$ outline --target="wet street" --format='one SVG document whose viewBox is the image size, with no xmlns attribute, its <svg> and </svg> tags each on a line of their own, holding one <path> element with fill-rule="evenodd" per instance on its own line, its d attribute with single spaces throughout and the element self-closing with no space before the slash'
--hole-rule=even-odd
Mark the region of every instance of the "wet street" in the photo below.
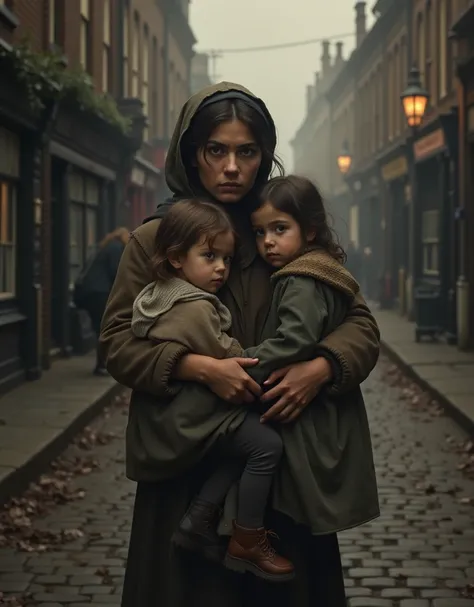
<svg viewBox="0 0 474 607">
<path fill-rule="evenodd" d="M 382 516 L 372 524 L 340 534 L 349 607 L 474 607 L 474 449 L 460 429 L 422 394 L 411 386 L 387 361 L 382 361 L 364 387 L 374 445 L 382 510 Z M 53 474 L 45 476 L 40 483 L 25 499 L 19 500 L 1 520 L 6 529 L 0 550 L 0 604 L 82 607 L 88 605 L 119 605 L 135 486 L 124 478 L 124 453 L 123 436 L 126 420 L 126 408 L 118 403 L 69 449 Z"/>
</svg>

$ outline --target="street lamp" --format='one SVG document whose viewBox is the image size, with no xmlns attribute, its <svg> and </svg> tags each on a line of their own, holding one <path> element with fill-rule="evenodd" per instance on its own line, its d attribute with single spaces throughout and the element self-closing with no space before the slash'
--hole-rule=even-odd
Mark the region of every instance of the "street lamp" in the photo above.
<svg viewBox="0 0 474 607">
<path fill-rule="evenodd" d="M 408 125 L 414 129 L 420 126 L 426 109 L 429 97 L 429 93 L 422 87 L 419 70 L 414 64 L 410 71 L 408 81 L 407 87 L 401 95 L 402 104 Z"/>
<path fill-rule="evenodd" d="M 340 172 L 344 175 L 348 173 L 350 169 L 352 162 L 352 158 L 350 154 L 347 141 L 344 141 L 341 152 L 338 157 L 337 161 Z"/>
</svg>

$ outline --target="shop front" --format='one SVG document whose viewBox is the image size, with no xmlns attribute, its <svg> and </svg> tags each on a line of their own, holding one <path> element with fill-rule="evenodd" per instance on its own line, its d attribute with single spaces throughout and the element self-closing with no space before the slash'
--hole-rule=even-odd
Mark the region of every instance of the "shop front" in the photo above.
<svg viewBox="0 0 474 607">
<path fill-rule="evenodd" d="M 374 165 L 363 173 L 351 174 L 347 179 L 351 189 L 353 202 L 350 208 L 350 224 L 356 226 L 356 229 L 350 228 L 350 234 L 351 240 L 357 239 L 359 254 L 359 264 L 360 268 L 359 279 L 364 296 L 371 300 L 380 300 L 383 288 L 384 248 L 383 248 L 385 224 L 384 213 L 379 182 L 379 174 L 378 167 Z"/>
<path fill-rule="evenodd" d="M 0 393 L 5 392 L 25 379 L 37 379 L 41 374 L 42 308 L 42 266 L 41 262 L 42 242 L 42 212 L 41 183 L 42 149 L 54 109 L 54 104 L 47 104 L 40 112 L 32 113 L 23 91 L 7 61 L 1 60 L 0 65 Z"/>
<path fill-rule="evenodd" d="M 88 316 L 84 311 L 76 309 L 72 301 L 74 282 L 89 258 L 95 254 L 100 242 L 105 235 L 119 226 L 119 218 L 125 215 L 121 207 L 124 203 L 123 189 L 125 184 L 121 179 L 132 152 L 125 137 L 95 117 L 82 115 L 67 108 L 62 108 L 57 118 L 50 147 L 49 175 L 51 252 L 49 258 L 50 264 L 46 279 L 50 295 L 47 315 L 45 319 L 45 331 L 48 340 L 47 357 L 50 363 L 55 357 L 86 353 L 94 346 L 95 338 Z"/>
<path fill-rule="evenodd" d="M 385 208 L 385 228 L 384 251 L 385 264 L 384 269 L 384 289 L 381 303 L 388 308 L 396 307 L 402 316 L 407 312 L 407 294 L 406 283 L 409 260 L 409 242 L 410 226 L 408 177 L 408 162 L 405 155 L 400 155 L 399 147 L 390 158 L 385 158 L 381 168 L 381 176 L 384 184 Z"/>
<path fill-rule="evenodd" d="M 413 216 L 414 224 L 414 280 L 415 316 L 417 327 L 417 340 L 424 335 L 432 337 L 443 335 L 451 343 L 456 342 L 456 282 L 458 274 L 459 257 L 456 245 L 459 234 L 456 213 L 458 184 L 457 163 L 457 115 L 454 111 L 448 114 L 442 115 L 420 132 L 414 142 L 413 155 L 415 166 L 416 193 Z"/>
</svg>

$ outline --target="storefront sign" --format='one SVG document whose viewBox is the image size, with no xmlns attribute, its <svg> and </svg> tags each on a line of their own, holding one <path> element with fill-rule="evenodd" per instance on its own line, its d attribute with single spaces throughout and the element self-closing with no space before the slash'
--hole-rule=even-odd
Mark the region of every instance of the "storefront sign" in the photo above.
<svg viewBox="0 0 474 607">
<path fill-rule="evenodd" d="M 389 162 L 382 167 L 382 176 L 384 181 L 387 182 L 392 181 L 401 177 L 408 173 L 408 164 L 407 160 L 405 156 L 401 156 Z"/>
<path fill-rule="evenodd" d="M 469 108 L 468 107 L 467 122 L 467 128 L 469 133 L 474 133 L 474 105 Z"/>
<path fill-rule="evenodd" d="M 443 129 L 439 128 L 439 129 L 417 141 L 414 145 L 414 155 L 416 161 L 420 161 L 436 153 L 445 147 L 445 138 Z"/>
</svg>

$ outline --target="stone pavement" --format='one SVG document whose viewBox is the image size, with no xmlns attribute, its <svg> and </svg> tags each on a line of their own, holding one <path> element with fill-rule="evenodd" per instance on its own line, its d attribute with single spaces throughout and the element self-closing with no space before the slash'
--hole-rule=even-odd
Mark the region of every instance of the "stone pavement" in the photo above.
<svg viewBox="0 0 474 607">
<path fill-rule="evenodd" d="M 414 406 L 404 398 L 403 388 L 386 383 L 390 373 L 388 360 L 382 359 L 364 387 L 372 433 L 383 516 L 369 524 L 340 534 L 349 607 L 474 607 L 470 584 L 474 583 L 474 500 L 474 480 L 462 472 L 456 446 L 466 440 L 466 435 L 450 417 L 434 415 L 432 410 Z M 75 487 L 82 490 L 81 497 L 55 509 L 32 525 L 46 529 L 79 529 L 83 534 L 72 542 L 56 546 L 53 552 L 31 554 L 11 548 L 0 549 L 0 591 L 14 594 L 31 593 L 30 605 L 49 607 L 119 606 L 129 534 L 135 485 L 124 478 L 124 433 L 127 411 L 119 408 L 96 422 L 97 430 L 115 434 L 117 438 L 86 452 L 87 457 L 97 460 L 101 467 L 87 475 L 78 476 L 74 482 Z M 85 453 L 75 445 L 66 452 L 72 458 Z"/>
<path fill-rule="evenodd" d="M 92 373 L 95 358 L 95 354 L 57 361 L 38 381 L 25 383 L 0 398 L 0 505 L 9 496 L 23 490 L 31 480 L 40 472 L 67 446 L 71 439 L 87 422 L 95 417 L 107 398 L 120 387 L 111 378 L 95 377 Z"/>
<path fill-rule="evenodd" d="M 374 309 L 374 314 L 380 327 L 383 345 L 391 356 L 399 363 L 425 388 L 431 391 L 445 406 L 449 407 L 455 418 L 470 432 L 474 432 L 474 352 L 462 352 L 455 346 L 448 345 L 444 343 L 424 342 L 416 343 L 414 323 L 409 322 L 393 311 L 379 310 Z"/>
</svg>

